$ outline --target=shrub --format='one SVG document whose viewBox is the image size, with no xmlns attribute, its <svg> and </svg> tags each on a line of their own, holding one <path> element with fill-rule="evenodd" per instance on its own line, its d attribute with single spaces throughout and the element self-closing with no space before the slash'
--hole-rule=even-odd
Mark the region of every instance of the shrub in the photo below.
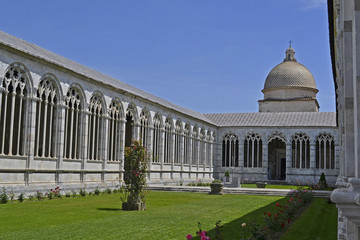
<svg viewBox="0 0 360 240">
<path fill-rule="evenodd" d="M 112 193 L 111 189 L 107 188 L 105 191 L 105 193 L 110 194 Z"/>
<path fill-rule="evenodd" d="M 5 204 L 8 202 L 8 195 L 6 194 L 6 190 L 4 186 L 1 191 L 0 198 L 0 203 Z"/>
<path fill-rule="evenodd" d="M 65 195 L 66 198 L 70 198 L 71 197 L 71 193 L 70 192 L 66 192 Z"/>
<path fill-rule="evenodd" d="M 137 141 L 133 141 L 132 146 L 125 149 L 124 175 L 124 180 L 125 184 L 124 191 L 126 191 L 128 196 L 125 205 L 123 202 L 123 206 L 126 206 L 127 210 L 136 210 L 136 204 L 145 203 L 146 199 L 146 193 L 144 189 L 146 185 L 146 174 L 149 160 L 150 156 L 147 152 L 146 147 L 142 146 L 141 142 L 136 140 Z"/>
<path fill-rule="evenodd" d="M 40 201 L 44 199 L 44 196 L 42 192 L 37 191 L 35 197 L 36 195 L 36 198 Z"/>
<path fill-rule="evenodd" d="M 77 193 L 76 190 L 72 190 L 71 193 L 72 191 L 72 196 L 73 198 L 76 197 Z"/>
<path fill-rule="evenodd" d="M 322 172 L 318 183 L 320 189 L 325 189 L 327 188 L 327 184 L 325 176 L 324 172 L 323 174 Z"/>
<path fill-rule="evenodd" d="M 21 202 L 23 202 L 25 198 L 25 194 L 21 192 L 18 197 L 18 201 Z"/>
<path fill-rule="evenodd" d="M 85 197 L 87 193 L 85 189 L 86 188 L 83 188 L 79 190 L 79 193 L 81 197 Z"/>
<path fill-rule="evenodd" d="M 230 175 L 229 171 L 226 171 L 225 173 L 225 177 L 230 177 Z"/>
<path fill-rule="evenodd" d="M 12 203 L 15 197 L 15 194 L 12 192 L 10 192 L 9 195 L 10 200 Z"/>
<path fill-rule="evenodd" d="M 34 195 L 30 195 L 29 194 L 28 199 L 30 202 L 34 200 Z"/>
<path fill-rule="evenodd" d="M 94 192 L 94 194 L 98 196 L 99 194 L 100 196 L 100 191 L 98 187 L 97 186 Z"/>
</svg>

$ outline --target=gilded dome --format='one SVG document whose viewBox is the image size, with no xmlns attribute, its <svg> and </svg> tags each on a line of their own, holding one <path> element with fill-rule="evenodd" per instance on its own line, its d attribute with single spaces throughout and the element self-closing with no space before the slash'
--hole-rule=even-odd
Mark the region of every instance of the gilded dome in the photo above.
<svg viewBox="0 0 360 240">
<path fill-rule="evenodd" d="M 264 87 L 264 90 L 272 88 L 294 87 L 298 87 L 311 88 L 316 89 L 316 84 L 313 76 L 309 70 L 304 66 L 296 61 L 295 56 L 295 52 L 291 46 L 286 50 L 286 56 L 283 62 L 274 67 L 267 76 Z"/>
</svg>

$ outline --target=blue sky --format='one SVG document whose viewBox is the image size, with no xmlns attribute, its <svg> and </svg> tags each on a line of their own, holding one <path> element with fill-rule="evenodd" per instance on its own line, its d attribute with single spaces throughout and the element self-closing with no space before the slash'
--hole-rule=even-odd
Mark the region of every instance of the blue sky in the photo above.
<svg viewBox="0 0 360 240">
<path fill-rule="evenodd" d="M 179 105 L 202 113 L 237 112 L 258 112 L 258 99 L 263 97 L 261 90 L 267 75 L 272 68 L 283 60 L 289 40 L 293 41 L 292 45 L 296 52 L 296 59 L 312 72 L 319 90 L 318 97 L 321 111 L 335 111 L 335 97 L 331 66 L 329 45 L 326 0 L 258 0 L 254 1 L 236 0 L 142 0 L 135 1 L 125 0 L 92 1 L 86 0 L 68 1 L 10 1 L 0 0 L 2 8 L 0 26 L 1 30 L 106 74 Z"/>
</svg>

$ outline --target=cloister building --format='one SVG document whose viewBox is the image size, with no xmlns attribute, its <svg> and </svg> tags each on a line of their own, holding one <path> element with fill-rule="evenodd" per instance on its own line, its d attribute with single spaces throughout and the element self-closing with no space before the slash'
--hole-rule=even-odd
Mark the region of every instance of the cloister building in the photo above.
<svg viewBox="0 0 360 240">
<path fill-rule="evenodd" d="M 119 185 L 122 180 L 124 156 L 124 148 L 131 145 L 132 140 L 139 139 L 152 155 L 148 177 L 149 183 L 173 183 L 196 181 L 208 182 L 215 178 L 221 179 L 226 171 L 240 179 L 246 178 L 252 181 L 280 180 L 290 183 L 298 181 L 304 183 L 317 182 L 321 173 L 325 173 L 330 184 L 334 184 L 339 172 L 339 138 L 335 112 L 319 112 L 319 104 L 316 99 L 317 91 L 315 81 L 309 70 L 295 60 L 295 50 L 290 46 L 286 51 L 285 60 L 274 68 L 268 75 L 263 89 L 264 99 L 259 100 L 259 112 L 245 113 L 202 114 L 179 106 L 34 45 L 0 31 L 0 185 L 19 191 L 30 191 L 56 185 L 60 185 L 70 188 Z"/>
</svg>

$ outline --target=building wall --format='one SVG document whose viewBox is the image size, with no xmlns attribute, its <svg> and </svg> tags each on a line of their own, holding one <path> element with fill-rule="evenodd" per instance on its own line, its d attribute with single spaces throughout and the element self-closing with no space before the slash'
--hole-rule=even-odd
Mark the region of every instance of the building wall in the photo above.
<svg viewBox="0 0 360 240">
<path fill-rule="evenodd" d="M 288 127 L 284 128 L 276 127 L 273 128 L 269 127 L 223 127 L 218 130 L 216 142 L 214 169 L 214 177 L 219 179 L 223 178 L 225 172 L 228 171 L 243 180 L 245 179 L 252 182 L 259 181 L 268 181 L 268 161 L 270 156 L 268 154 L 269 151 L 268 144 L 273 138 L 282 138 L 286 144 L 286 177 L 285 181 L 292 184 L 302 184 L 317 183 L 320 177 L 321 173 L 325 173 L 328 184 L 333 186 L 339 173 L 340 164 L 339 159 L 339 137 L 337 128 L 333 127 L 313 128 L 315 127 Z M 335 145 L 335 165 L 334 169 L 330 169 L 316 168 L 315 160 L 316 150 L 316 139 L 322 132 L 334 137 Z M 292 167 L 292 139 L 296 133 L 303 133 L 307 135 L 310 141 L 310 168 L 296 168 Z M 261 137 L 262 143 L 262 167 L 244 167 L 244 140 L 248 133 L 257 133 Z M 239 162 L 238 167 L 222 167 L 222 140 L 226 134 L 231 133 L 237 136 L 239 140 Z"/>
<path fill-rule="evenodd" d="M 130 111 L 134 116 L 133 133 L 133 139 L 140 139 L 141 124 L 140 118 L 141 112 L 146 112 L 149 124 L 146 128 L 147 134 L 147 147 L 151 153 L 153 149 L 153 120 L 156 115 L 160 116 L 161 125 L 160 134 L 158 162 L 150 163 L 149 183 L 155 183 L 189 181 L 210 181 L 212 177 L 212 167 L 213 139 L 215 126 L 161 105 L 130 94 L 106 84 L 98 82 L 44 61 L 28 56 L 23 53 L 0 47 L 0 82 L 5 81 L 5 74 L 12 67 L 18 67 L 24 70 L 28 79 L 27 90 L 22 110 L 26 116 L 21 126 L 24 130 L 23 140 L 25 152 L 20 156 L 9 154 L 0 153 L 0 184 L 15 191 L 32 191 L 52 188 L 60 185 L 65 188 L 94 187 L 98 186 L 111 187 L 121 184 L 123 169 L 125 136 L 126 114 Z M 45 77 L 49 77 L 56 84 L 58 101 L 54 107 L 55 128 L 52 134 L 56 149 L 53 157 L 37 156 L 35 149 L 39 144 L 36 139 L 39 112 L 37 105 L 40 100 L 37 95 L 40 83 Z M 79 121 L 83 121 L 79 128 L 79 148 L 80 155 L 75 159 L 65 159 L 64 154 L 64 141 L 67 106 L 67 91 L 73 87 L 77 88 L 82 96 L 82 108 L 79 112 Z M 102 104 L 101 127 L 100 125 L 101 138 L 98 142 L 100 159 L 94 160 L 88 159 L 89 150 L 88 141 L 89 128 L 88 124 L 91 120 L 90 103 L 91 98 L 95 95 L 99 97 Z M 110 121 L 109 114 L 109 106 L 115 98 L 121 106 L 121 117 L 119 121 L 120 157 L 117 161 L 109 161 L 108 157 Z M 194 141 L 197 151 L 193 156 L 197 156 L 196 162 L 188 161 L 193 164 L 184 164 L 184 131 L 185 125 L 189 125 L 191 134 L 190 142 Z M 164 164 L 164 152 L 165 126 L 166 121 L 170 122 L 169 145 L 170 162 Z M 179 163 L 174 163 L 175 136 L 179 135 L 179 146 L 178 151 Z M 1 95 L 10 94 L 2 84 Z M 180 122 L 180 130 L 175 134 L 175 125 Z M 0 102 L 0 109 L 4 111 L 4 101 Z M 20 107 L 15 104 L 14 109 Z M 67 109 L 70 115 L 71 110 Z M 39 128 L 46 128 L 44 125 Z M 204 154 L 206 150 L 209 154 Z"/>
</svg>

